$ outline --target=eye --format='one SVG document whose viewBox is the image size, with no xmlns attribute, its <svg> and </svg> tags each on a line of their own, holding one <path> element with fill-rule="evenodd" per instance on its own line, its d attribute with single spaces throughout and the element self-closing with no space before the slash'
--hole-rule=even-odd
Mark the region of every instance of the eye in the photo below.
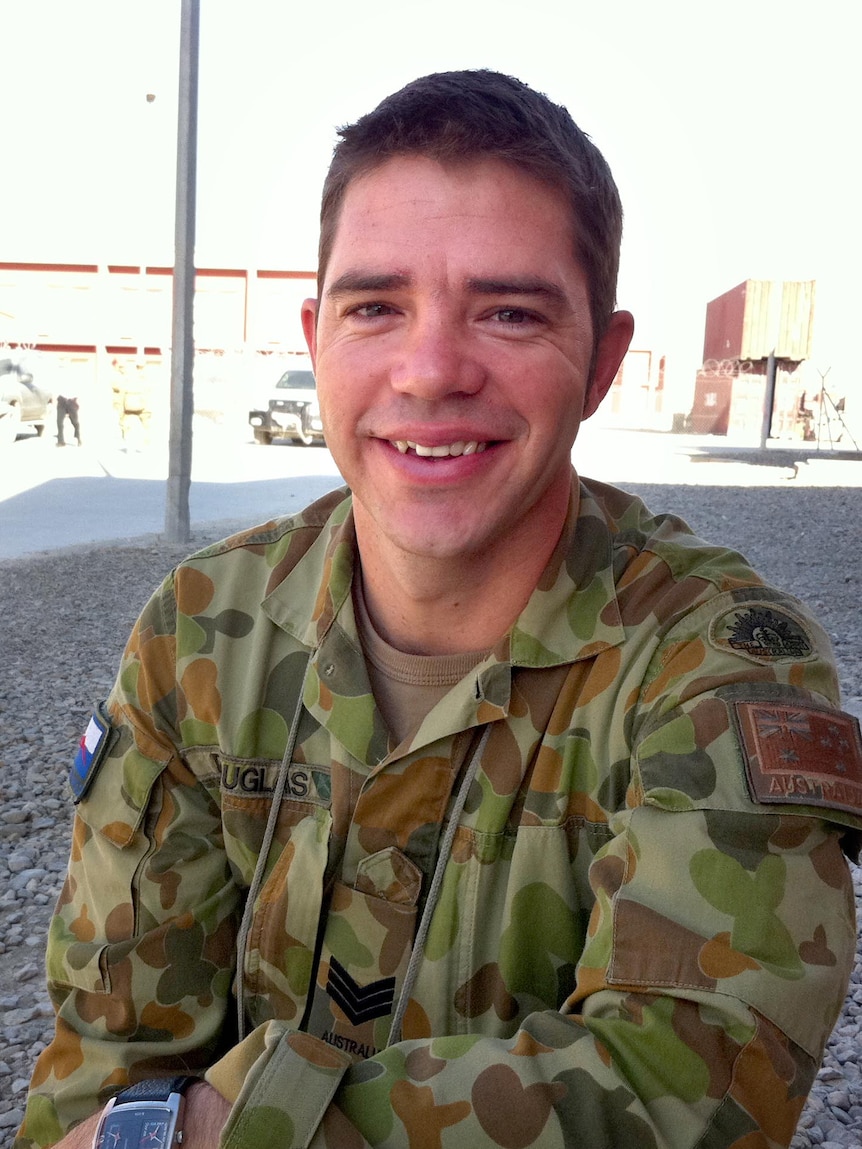
<svg viewBox="0 0 862 1149">
<path fill-rule="evenodd" d="M 390 315 L 394 313 L 394 309 L 389 305 L 382 303 L 366 303 L 353 306 L 348 313 L 361 319 L 374 319 Z"/>
<path fill-rule="evenodd" d="M 497 323 L 508 325 L 522 325 L 533 322 L 537 322 L 540 318 L 533 313 L 519 308 L 501 308 L 494 312 L 492 317 Z"/>
</svg>

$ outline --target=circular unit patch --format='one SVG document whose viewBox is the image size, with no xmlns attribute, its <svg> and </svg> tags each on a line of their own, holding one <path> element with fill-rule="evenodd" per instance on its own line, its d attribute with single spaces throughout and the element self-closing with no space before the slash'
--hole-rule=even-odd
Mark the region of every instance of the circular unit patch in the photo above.
<svg viewBox="0 0 862 1149">
<path fill-rule="evenodd" d="M 755 662 L 765 663 L 806 661 L 815 655 L 815 644 L 801 621 L 784 607 L 779 608 L 769 604 L 735 606 L 717 617 L 710 625 L 709 637 L 712 644 L 718 649 L 732 651 Z"/>
</svg>

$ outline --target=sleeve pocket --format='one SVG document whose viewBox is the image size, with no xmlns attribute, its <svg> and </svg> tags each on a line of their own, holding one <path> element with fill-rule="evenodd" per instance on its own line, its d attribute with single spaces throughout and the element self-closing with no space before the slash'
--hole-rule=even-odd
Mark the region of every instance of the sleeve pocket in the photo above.
<svg viewBox="0 0 862 1149">
<path fill-rule="evenodd" d="M 166 762 L 154 761 L 133 748 L 121 756 L 106 758 L 86 797 L 77 807 L 77 814 L 87 826 L 120 849 L 128 847 L 139 830 L 150 802 L 154 786 L 166 767 Z"/>
</svg>

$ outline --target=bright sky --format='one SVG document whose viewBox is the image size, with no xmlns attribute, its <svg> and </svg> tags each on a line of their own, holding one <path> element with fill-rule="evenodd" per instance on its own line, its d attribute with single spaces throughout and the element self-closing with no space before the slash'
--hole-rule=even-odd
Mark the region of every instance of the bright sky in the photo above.
<svg viewBox="0 0 862 1149">
<path fill-rule="evenodd" d="M 619 302 L 636 313 L 635 345 L 663 352 L 686 377 L 701 358 L 705 302 L 747 278 L 818 279 L 815 359 L 824 368 L 854 361 L 862 262 L 858 206 L 860 78 L 857 55 L 862 19 L 851 0 L 613 0 L 416 0 L 400 5 L 323 0 L 302 4 L 273 0 L 201 0 L 197 264 L 314 268 L 319 190 L 334 140 L 334 125 L 353 120 L 403 83 L 429 71 L 486 66 L 512 73 L 565 105 L 606 154 L 621 190 L 627 217 Z M 173 261 L 173 211 L 180 0 L 1 0 L 0 41 L 3 45 L 3 176 L 0 193 L 0 260 Z"/>
</svg>

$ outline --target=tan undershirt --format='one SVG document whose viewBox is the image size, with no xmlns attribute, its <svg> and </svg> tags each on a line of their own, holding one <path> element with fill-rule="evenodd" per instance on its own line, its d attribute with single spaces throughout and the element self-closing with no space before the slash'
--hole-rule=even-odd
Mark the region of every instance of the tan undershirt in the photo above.
<svg viewBox="0 0 862 1149">
<path fill-rule="evenodd" d="M 385 641 L 376 630 L 368 612 L 360 578 L 354 582 L 354 605 L 358 631 L 364 654 L 375 700 L 397 744 L 415 728 L 446 693 L 487 656 L 487 650 L 455 654 L 421 655 L 402 652 Z"/>
</svg>

